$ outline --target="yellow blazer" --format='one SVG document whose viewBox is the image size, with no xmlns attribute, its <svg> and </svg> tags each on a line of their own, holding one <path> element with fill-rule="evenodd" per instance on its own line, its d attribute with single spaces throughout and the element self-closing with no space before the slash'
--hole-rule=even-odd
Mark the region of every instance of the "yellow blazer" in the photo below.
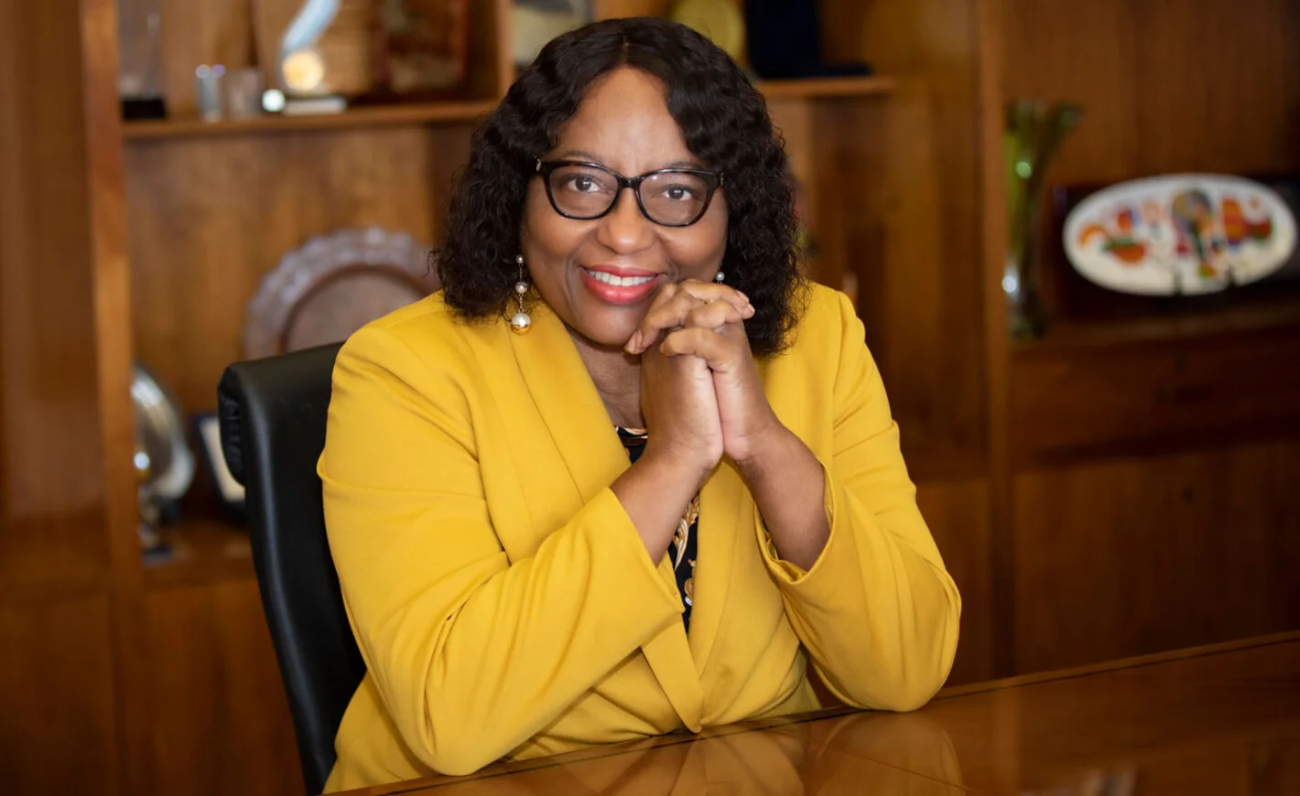
<svg viewBox="0 0 1300 796">
<path fill-rule="evenodd" d="M 765 391 L 780 420 L 806 443 L 824 466 L 830 538 L 817 563 L 807 572 L 779 559 L 740 473 L 725 459 L 702 488 L 690 636 L 680 617 L 683 607 L 667 556 L 655 566 L 610 486 L 630 462 L 566 328 L 546 306 L 535 307 L 531 333 L 515 336 L 503 319 L 469 325 L 455 318 L 439 293 L 364 327 L 345 344 L 335 367 L 326 446 L 319 463 L 329 539 L 352 627 L 369 670 L 344 716 L 336 741 L 338 757 L 327 791 L 430 775 L 468 773 L 502 757 L 517 759 L 819 707 L 805 672 L 809 658 L 835 695 L 857 707 L 908 710 L 925 703 L 947 678 L 957 643 L 960 598 L 916 505 L 879 374 L 863 342 L 864 328 L 844 295 L 814 286 L 790 350 L 760 365 Z"/>
</svg>

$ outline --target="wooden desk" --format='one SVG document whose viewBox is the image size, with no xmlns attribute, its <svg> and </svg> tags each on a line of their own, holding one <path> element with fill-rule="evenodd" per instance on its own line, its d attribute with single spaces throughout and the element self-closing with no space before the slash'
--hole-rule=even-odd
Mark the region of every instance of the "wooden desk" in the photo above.
<svg viewBox="0 0 1300 796">
<path fill-rule="evenodd" d="M 442 777 L 356 791 L 355 795 L 506 796 L 517 794 L 960 794 L 966 792 L 1021 794 L 1211 794 L 1215 796 L 1300 794 L 1300 633 L 1294 632 L 1079 669 L 950 689 L 918 713 L 898 715 L 831 710 L 715 729 L 700 735 L 675 735 L 548 758 L 497 765 L 465 778 Z"/>
</svg>

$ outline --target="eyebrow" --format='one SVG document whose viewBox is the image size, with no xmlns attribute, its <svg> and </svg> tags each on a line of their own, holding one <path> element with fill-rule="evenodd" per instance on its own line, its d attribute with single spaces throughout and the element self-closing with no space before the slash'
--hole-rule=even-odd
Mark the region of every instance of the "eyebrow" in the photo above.
<svg viewBox="0 0 1300 796">
<path fill-rule="evenodd" d="M 601 165 L 606 165 L 600 157 L 591 152 L 580 150 L 566 150 L 555 155 L 549 159 L 564 160 L 580 160 Z M 684 160 L 677 160 L 651 170 L 682 168 L 687 169 L 701 169 L 706 168 L 695 162 Z"/>
</svg>

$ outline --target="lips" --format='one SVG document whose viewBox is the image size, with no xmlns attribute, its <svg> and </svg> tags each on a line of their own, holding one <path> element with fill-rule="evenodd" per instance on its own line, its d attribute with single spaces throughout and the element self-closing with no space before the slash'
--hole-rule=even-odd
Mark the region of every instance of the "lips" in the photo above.
<svg viewBox="0 0 1300 796">
<path fill-rule="evenodd" d="M 653 293 L 660 283 L 659 274 L 641 269 L 627 268 L 615 268 L 607 266 L 580 267 L 583 284 L 595 297 L 607 303 L 618 305 L 634 304 L 643 300 Z"/>
</svg>

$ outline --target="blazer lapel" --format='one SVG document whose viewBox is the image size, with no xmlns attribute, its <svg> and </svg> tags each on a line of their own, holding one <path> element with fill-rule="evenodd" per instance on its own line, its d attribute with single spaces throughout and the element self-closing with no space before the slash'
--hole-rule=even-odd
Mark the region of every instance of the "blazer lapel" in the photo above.
<svg viewBox="0 0 1300 796">
<path fill-rule="evenodd" d="M 593 382 L 567 330 L 560 319 L 540 301 L 532 310 L 533 326 L 528 334 L 510 336 L 513 351 L 526 386 L 547 429 L 569 472 L 582 505 L 588 502 L 629 467 L 628 458 Z"/>
<path fill-rule="evenodd" d="M 532 311 L 533 327 L 526 335 L 510 335 L 510 344 L 526 387 L 572 480 L 578 507 L 591 500 L 630 466 L 627 452 L 619 440 L 611 419 L 565 326 L 549 308 L 539 303 Z M 683 625 L 675 622 L 642 647 L 642 652 L 673 707 L 688 728 L 699 731 L 702 708 L 702 692 Z M 658 565 L 660 574 L 674 591 L 678 586 L 666 556 Z"/>
<path fill-rule="evenodd" d="M 734 462 L 725 458 L 702 490 L 700 506 L 699 559 L 696 570 L 695 595 L 690 634 L 690 649 L 700 678 L 707 684 L 708 668 L 712 653 L 730 628 L 742 620 L 738 617 L 730 617 L 728 595 L 736 571 L 735 563 L 750 557 L 741 545 L 755 546 L 755 527 L 761 520 L 756 504 Z M 777 371 L 780 360 L 759 363 L 758 368 L 765 392 L 777 416 L 787 427 L 795 428 L 803 408 L 800 396 L 780 387 L 783 380 Z"/>
<path fill-rule="evenodd" d="M 701 491 L 698 548 L 699 557 L 695 572 L 695 595 L 689 638 L 690 650 L 698 673 L 703 674 L 723 622 L 735 556 L 733 551 L 736 545 L 751 537 L 753 503 L 739 473 L 729 460 L 724 459 Z"/>
</svg>

